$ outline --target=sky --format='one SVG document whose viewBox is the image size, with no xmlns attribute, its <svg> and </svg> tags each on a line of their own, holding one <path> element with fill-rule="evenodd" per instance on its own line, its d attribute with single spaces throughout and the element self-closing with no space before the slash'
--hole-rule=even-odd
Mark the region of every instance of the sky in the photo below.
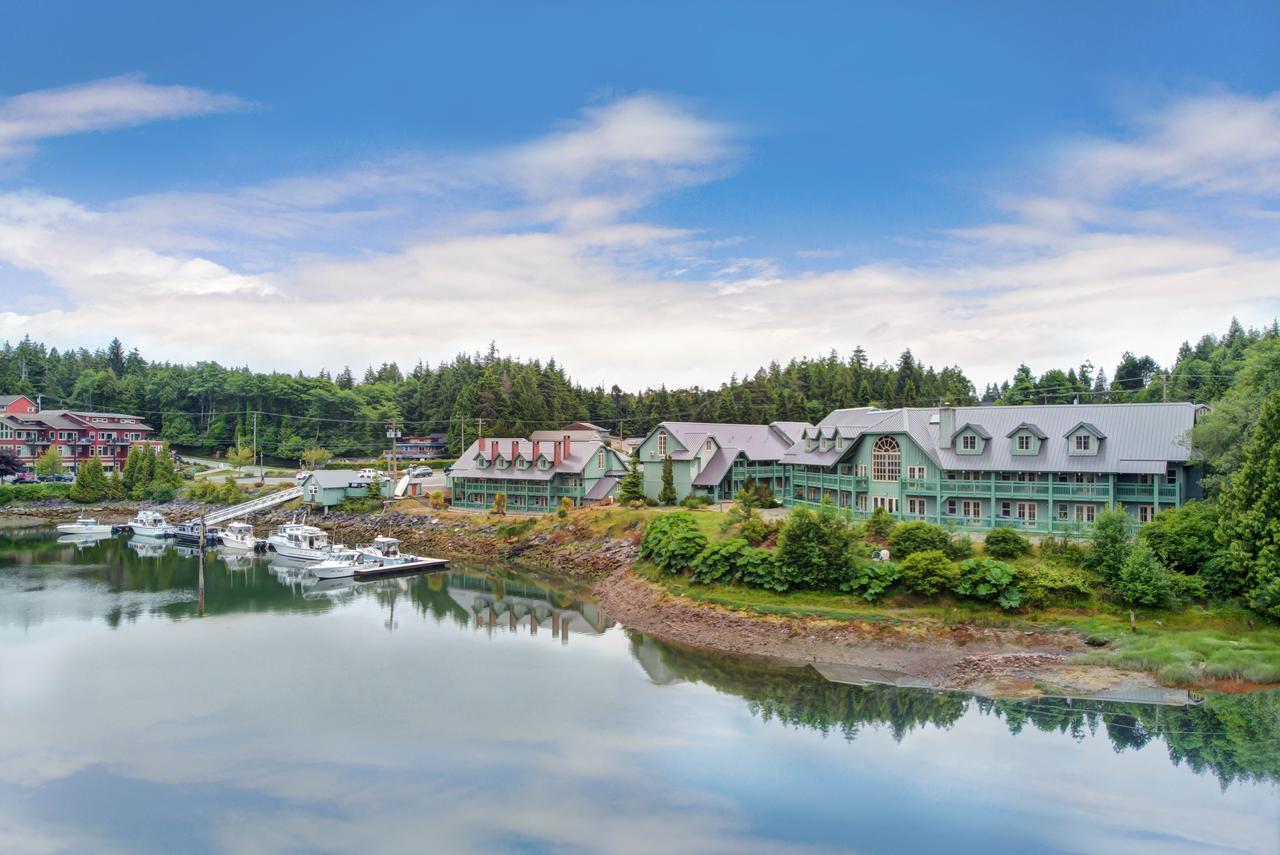
<svg viewBox="0 0 1280 855">
<path fill-rule="evenodd" d="M 874 360 L 894 360 L 907 347 L 925 364 L 961 366 L 980 387 L 1027 363 L 1037 373 L 1090 360 L 1110 372 L 1126 349 L 1170 363 L 1180 342 L 1241 323 L 1261 327 L 1280 313 L 1280 3 L 1254 3 L 470 3 L 269 4 L 13 3 L 0 11 L 0 338 L 95 349 L 116 336 L 151 359 L 219 362 L 265 370 L 336 371 L 396 360 L 403 368 L 489 347 L 524 358 L 556 358 L 578 382 L 628 388 L 717 384 L 772 361 L 864 348 Z"/>
</svg>

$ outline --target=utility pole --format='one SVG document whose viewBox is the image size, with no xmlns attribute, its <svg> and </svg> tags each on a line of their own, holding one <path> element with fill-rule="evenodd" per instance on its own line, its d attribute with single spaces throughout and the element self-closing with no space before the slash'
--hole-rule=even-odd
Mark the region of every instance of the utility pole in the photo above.
<svg viewBox="0 0 1280 855">
<path fill-rule="evenodd" d="M 258 483 L 263 484 L 263 477 L 261 465 L 258 459 L 257 430 L 258 418 L 258 411 L 253 412 L 253 455 L 254 465 L 259 469 L 258 476 Z"/>
<path fill-rule="evenodd" d="M 392 472 L 392 466 L 395 453 L 395 446 L 397 438 L 402 434 L 396 429 L 396 420 L 393 418 L 390 423 L 387 432 L 387 436 L 389 440 L 389 448 L 387 461 L 388 477 L 390 479 Z"/>
</svg>

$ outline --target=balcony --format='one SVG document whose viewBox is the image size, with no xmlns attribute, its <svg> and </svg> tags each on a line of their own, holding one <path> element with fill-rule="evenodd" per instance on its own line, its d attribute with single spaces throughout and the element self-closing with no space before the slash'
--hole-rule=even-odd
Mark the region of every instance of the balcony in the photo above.
<svg viewBox="0 0 1280 855">
<path fill-rule="evenodd" d="M 1160 502 L 1176 502 L 1179 497 L 1178 485 L 1163 485 L 1124 483 L 1117 483 L 1115 490 L 1116 500 L 1138 502 L 1154 502 L 1157 494 Z"/>
</svg>

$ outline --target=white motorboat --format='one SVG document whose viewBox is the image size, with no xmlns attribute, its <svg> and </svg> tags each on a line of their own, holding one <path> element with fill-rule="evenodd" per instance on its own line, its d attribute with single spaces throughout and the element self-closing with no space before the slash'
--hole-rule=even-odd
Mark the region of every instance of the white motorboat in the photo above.
<svg viewBox="0 0 1280 855">
<path fill-rule="evenodd" d="M 181 543 L 192 545 L 201 545 L 201 527 L 198 519 L 178 524 L 171 528 L 173 536 Z M 206 526 L 204 533 L 204 546 L 217 545 L 221 529 L 215 526 Z"/>
<path fill-rule="evenodd" d="M 278 526 L 267 538 L 267 543 L 275 552 L 283 557 L 311 561 L 319 561 L 329 556 L 337 547 L 331 544 L 327 533 L 321 529 L 313 526 L 296 523 L 289 523 Z"/>
<path fill-rule="evenodd" d="M 335 548 L 328 556 L 316 563 L 312 564 L 307 568 L 309 573 L 318 579 L 324 580 L 345 578 L 354 576 L 358 568 L 373 567 L 377 561 L 357 549 Z"/>
<path fill-rule="evenodd" d="M 77 535 L 110 535 L 113 528 L 111 524 L 99 524 L 95 518 L 79 518 L 73 523 L 64 523 L 56 526 L 57 531 L 64 534 Z"/>
<path fill-rule="evenodd" d="M 153 510 L 140 510 L 137 514 L 127 525 L 135 535 L 154 537 L 162 537 L 171 533 L 172 527 L 167 522 L 162 514 Z"/>
<path fill-rule="evenodd" d="M 231 523 L 221 531 L 220 538 L 222 546 L 230 550 L 255 551 L 258 547 L 259 541 L 255 536 L 253 527 L 249 523 L 237 521 Z"/>
</svg>

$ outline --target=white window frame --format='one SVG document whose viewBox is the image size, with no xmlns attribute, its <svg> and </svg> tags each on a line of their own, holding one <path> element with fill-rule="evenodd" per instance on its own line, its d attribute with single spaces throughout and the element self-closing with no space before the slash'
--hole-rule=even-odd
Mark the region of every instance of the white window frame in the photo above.
<svg viewBox="0 0 1280 855">
<path fill-rule="evenodd" d="M 883 508 L 890 513 L 897 514 L 899 507 L 899 501 L 897 497 L 887 496 L 872 496 L 873 508 Z"/>
<path fill-rule="evenodd" d="M 884 435 L 877 438 L 872 449 L 872 480 L 883 483 L 896 482 L 901 479 L 901 448 L 895 437 L 888 435 Z"/>
<path fill-rule="evenodd" d="M 961 450 L 968 451 L 977 451 L 977 437 L 969 432 L 961 436 Z"/>
<path fill-rule="evenodd" d="M 867 493 L 858 493 L 855 497 L 855 507 L 860 510 L 867 510 Z"/>
<path fill-rule="evenodd" d="M 1075 451 L 1091 451 L 1091 443 L 1092 435 L 1083 432 L 1075 434 Z"/>
<path fill-rule="evenodd" d="M 856 473 L 858 477 L 867 477 L 867 465 L 864 463 L 857 464 Z"/>
<path fill-rule="evenodd" d="M 1155 514 L 1154 509 L 1152 505 L 1138 505 L 1138 516 L 1139 522 L 1144 524 L 1149 523 Z"/>
<path fill-rule="evenodd" d="M 1023 433 L 1017 435 L 1017 450 L 1022 451 L 1030 451 L 1032 448 L 1032 438 L 1029 434 Z"/>
<path fill-rule="evenodd" d="M 1013 503 L 1009 501 L 1000 501 L 1000 516 L 1003 518 L 1007 518 L 1011 517 L 1013 509 Z"/>
<path fill-rule="evenodd" d="M 1016 514 L 1018 519 L 1027 522 L 1034 522 L 1037 518 L 1037 506 L 1035 502 L 1018 502 L 1016 505 Z"/>
<path fill-rule="evenodd" d="M 659 432 L 657 440 L 657 444 L 658 448 L 657 452 L 659 456 L 665 458 L 668 446 L 667 441 L 667 436 L 665 432 Z"/>
<path fill-rule="evenodd" d="M 948 499 L 946 504 L 947 510 L 947 515 L 956 515 L 957 511 L 957 501 L 954 499 Z"/>
<path fill-rule="evenodd" d="M 1076 504 L 1074 507 L 1074 521 L 1079 522 L 1090 523 L 1094 522 L 1096 511 L 1095 506 L 1091 504 Z"/>
<path fill-rule="evenodd" d="M 963 500 L 961 503 L 961 515 L 966 518 L 975 519 L 981 517 L 981 505 L 980 500 Z"/>
</svg>

